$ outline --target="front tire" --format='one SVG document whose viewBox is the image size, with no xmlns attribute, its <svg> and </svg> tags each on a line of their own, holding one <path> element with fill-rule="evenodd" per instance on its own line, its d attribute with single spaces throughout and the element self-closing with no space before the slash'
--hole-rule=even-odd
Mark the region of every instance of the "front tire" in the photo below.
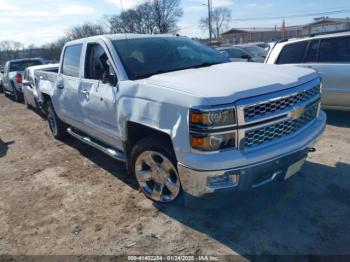
<svg viewBox="0 0 350 262">
<path fill-rule="evenodd" d="M 66 135 L 66 133 L 67 125 L 59 119 L 55 111 L 51 101 L 49 100 L 46 104 L 46 112 L 47 118 L 49 125 L 51 131 L 54 138 L 59 139 L 63 139 Z"/>
<path fill-rule="evenodd" d="M 26 109 L 30 109 L 31 107 L 27 101 L 25 96 L 24 94 L 23 99 Z"/>
<path fill-rule="evenodd" d="M 132 150 L 131 155 L 131 164 L 132 172 L 135 176 L 140 187 L 145 196 L 158 203 L 167 203 L 175 201 L 182 192 L 181 185 L 176 163 L 177 163 L 176 158 L 171 146 L 167 141 L 156 136 L 150 136 L 143 139 L 136 144 Z"/>
</svg>

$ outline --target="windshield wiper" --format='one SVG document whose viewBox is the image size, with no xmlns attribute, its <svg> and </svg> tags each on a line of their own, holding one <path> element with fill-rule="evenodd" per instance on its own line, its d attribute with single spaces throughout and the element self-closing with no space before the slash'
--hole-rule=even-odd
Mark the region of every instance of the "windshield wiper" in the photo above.
<svg viewBox="0 0 350 262">
<path fill-rule="evenodd" d="M 176 71 L 179 69 L 170 70 L 166 70 L 160 69 L 162 70 L 158 70 L 154 72 L 147 74 L 139 75 L 134 78 L 137 79 L 141 79 L 150 77 L 157 74 L 167 73 L 169 72 Z"/>
<path fill-rule="evenodd" d="M 211 63 L 205 62 L 200 64 L 188 67 L 185 67 L 168 70 L 162 70 L 164 69 L 158 70 L 156 71 L 148 74 L 138 75 L 134 77 L 135 80 L 147 78 L 151 77 L 151 76 L 159 74 L 172 72 L 177 71 L 185 70 L 194 68 L 198 68 L 207 67 L 218 64 L 222 64 L 220 62 L 218 63 Z"/>
</svg>

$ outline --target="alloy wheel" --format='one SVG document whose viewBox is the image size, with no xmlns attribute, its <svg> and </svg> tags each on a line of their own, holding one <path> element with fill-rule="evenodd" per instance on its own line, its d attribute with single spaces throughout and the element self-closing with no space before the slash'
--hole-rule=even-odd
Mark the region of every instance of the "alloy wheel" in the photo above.
<svg viewBox="0 0 350 262">
<path fill-rule="evenodd" d="M 56 117 L 54 112 L 51 106 L 49 106 L 47 112 L 47 117 L 49 124 L 50 128 L 54 135 L 57 134 L 57 128 Z"/>
<path fill-rule="evenodd" d="M 173 201 L 179 195 L 181 186 L 179 176 L 176 168 L 172 162 L 166 157 L 162 154 L 158 152 L 152 151 L 145 151 L 138 156 L 135 163 L 135 172 L 137 180 L 142 190 L 146 196 L 155 201 L 164 203 Z"/>
</svg>

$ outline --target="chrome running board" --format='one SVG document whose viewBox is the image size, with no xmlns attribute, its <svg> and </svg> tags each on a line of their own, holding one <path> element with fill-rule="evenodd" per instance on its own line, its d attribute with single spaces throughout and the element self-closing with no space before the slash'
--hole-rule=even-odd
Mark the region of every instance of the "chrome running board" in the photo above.
<svg viewBox="0 0 350 262">
<path fill-rule="evenodd" d="M 113 158 L 117 160 L 125 162 L 126 161 L 124 153 L 120 151 L 114 150 L 116 149 L 109 148 L 99 143 L 94 139 L 91 138 L 87 136 L 74 131 L 73 131 L 71 127 L 67 128 L 67 133 L 73 137 L 95 148 Z"/>
</svg>

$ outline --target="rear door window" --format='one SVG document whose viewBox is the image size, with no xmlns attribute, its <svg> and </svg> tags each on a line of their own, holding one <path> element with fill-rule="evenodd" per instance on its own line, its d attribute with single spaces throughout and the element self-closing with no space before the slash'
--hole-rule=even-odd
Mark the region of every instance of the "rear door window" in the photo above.
<svg viewBox="0 0 350 262">
<path fill-rule="evenodd" d="M 326 63 L 350 63 L 350 37 L 340 37 L 336 38 L 322 39 L 320 45 L 319 58 L 319 62 Z"/>
<path fill-rule="evenodd" d="M 82 44 L 78 44 L 78 45 L 67 46 L 64 52 L 62 68 L 62 73 L 67 76 L 78 77 L 79 77 L 79 73 L 80 61 L 82 50 Z"/>
<path fill-rule="evenodd" d="M 277 63 L 278 64 L 293 64 L 302 63 L 304 59 L 305 54 L 308 43 L 308 41 L 303 41 L 305 42 L 300 42 L 286 45 L 283 49 L 279 56 Z"/>
<path fill-rule="evenodd" d="M 315 63 L 319 60 L 318 59 L 319 42 L 321 42 L 318 40 L 314 40 L 310 42 L 307 53 L 305 59 L 305 63 Z"/>
<path fill-rule="evenodd" d="M 9 71 L 11 72 L 18 71 L 23 71 L 27 68 L 33 66 L 41 65 L 44 63 L 40 60 L 23 60 L 21 61 L 11 62 Z"/>
<path fill-rule="evenodd" d="M 241 50 L 237 49 L 229 49 L 227 50 L 226 50 L 229 54 L 231 58 L 241 58 L 245 53 L 244 54 Z"/>
</svg>

